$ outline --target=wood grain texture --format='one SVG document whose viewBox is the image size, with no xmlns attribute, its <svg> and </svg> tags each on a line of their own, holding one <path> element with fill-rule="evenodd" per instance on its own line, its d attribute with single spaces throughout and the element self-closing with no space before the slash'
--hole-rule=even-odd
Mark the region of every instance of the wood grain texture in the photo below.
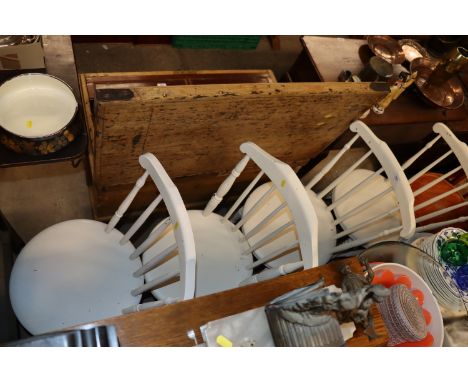
<svg viewBox="0 0 468 382">
<path fill-rule="evenodd" d="M 348 128 L 350 122 L 357 118 L 376 101 L 385 95 L 384 91 L 373 91 L 369 84 L 327 83 L 300 83 L 294 84 L 240 84 L 131 88 L 135 98 L 127 101 L 107 101 L 96 100 L 96 140 L 95 181 L 99 184 L 109 186 L 132 183 L 138 166 L 137 159 L 142 152 L 151 152 L 156 155 L 172 178 L 204 174 L 227 174 L 240 158 L 239 147 L 242 142 L 252 141 L 274 156 L 292 166 L 302 165 L 320 152 Z"/>
<path fill-rule="evenodd" d="M 202 339 L 199 328 L 208 322 L 259 307 L 264 306 L 273 299 L 289 291 L 316 282 L 320 276 L 324 277 L 326 285 L 335 284 L 339 286 L 341 282 L 341 275 L 338 270 L 346 263 L 350 265 L 354 272 L 363 272 L 356 258 L 352 258 L 334 262 L 327 265 L 262 282 L 202 297 L 144 311 L 94 322 L 95 325 L 115 325 L 121 346 L 192 346 L 193 342 L 186 336 L 187 331 L 193 329 L 200 343 Z M 347 342 L 348 346 L 385 346 L 388 339 L 387 331 L 378 310 L 374 307 L 373 311 L 378 337 L 370 342 L 365 334 L 359 328 L 354 337 Z"/>
<path fill-rule="evenodd" d="M 161 71 L 139 72 L 88 73 L 84 74 L 87 90 L 90 98 L 95 98 L 95 88 L 121 88 L 132 87 L 155 86 L 163 83 L 167 86 L 178 85 L 236 83 L 276 83 L 276 79 L 272 70 L 198 70 L 196 71 Z"/>
</svg>

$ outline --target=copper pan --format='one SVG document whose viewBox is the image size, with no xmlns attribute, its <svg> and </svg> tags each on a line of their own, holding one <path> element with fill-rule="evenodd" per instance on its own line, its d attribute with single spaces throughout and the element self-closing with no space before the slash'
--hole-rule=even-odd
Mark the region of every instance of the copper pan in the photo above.
<svg viewBox="0 0 468 382">
<path fill-rule="evenodd" d="M 415 81 L 415 84 L 418 89 L 432 105 L 448 109 L 456 109 L 463 105 L 464 99 L 463 87 L 459 79 L 455 75 L 440 85 L 426 83 L 433 73 L 440 61 L 436 59 L 420 58 L 416 58 L 411 63 L 411 73 L 417 72 L 417 77 Z"/>
</svg>

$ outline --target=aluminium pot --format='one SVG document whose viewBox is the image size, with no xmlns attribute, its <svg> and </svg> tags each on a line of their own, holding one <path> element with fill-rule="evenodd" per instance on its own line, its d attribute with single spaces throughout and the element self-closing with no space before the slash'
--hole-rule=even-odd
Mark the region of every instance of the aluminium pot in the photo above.
<svg viewBox="0 0 468 382">
<path fill-rule="evenodd" d="M 73 141 L 77 135 L 81 124 L 72 123 L 77 113 L 78 104 L 70 86 L 63 81 L 51 75 L 39 73 L 22 74 L 4 82 L 0 87 L 0 142 L 9 149 L 18 153 L 33 155 L 45 155 L 53 153 L 65 147 Z"/>
</svg>

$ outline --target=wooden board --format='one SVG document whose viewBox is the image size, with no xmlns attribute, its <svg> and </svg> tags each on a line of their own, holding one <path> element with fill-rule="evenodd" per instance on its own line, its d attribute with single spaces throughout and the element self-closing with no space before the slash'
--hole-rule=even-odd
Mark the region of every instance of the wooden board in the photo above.
<svg viewBox="0 0 468 382">
<path fill-rule="evenodd" d="M 94 100 L 96 87 L 107 88 L 122 88 L 148 86 L 163 86 L 207 84 L 246 83 L 276 83 L 276 79 L 272 70 L 199 70 L 197 71 L 167 71 L 145 72 L 125 72 L 103 73 L 85 73 L 84 76 L 89 97 Z"/>
<path fill-rule="evenodd" d="M 151 86 L 164 84 L 170 86 L 185 84 L 241 83 L 276 83 L 276 78 L 271 70 L 213 70 L 201 71 L 173 71 L 139 72 L 89 73 L 80 74 L 80 88 L 82 96 L 84 113 L 87 129 L 89 133 L 88 148 L 88 156 L 89 172 L 88 183 L 93 214 L 94 218 L 100 220 L 108 220 L 123 199 L 133 186 L 133 184 L 123 185 L 116 187 L 95 183 L 94 166 L 95 141 L 97 133 L 94 123 L 94 101 L 96 89 L 118 89 L 130 87 Z M 210 197 L 213 190 L 222 182 L 223 178 L 211 177 L 196 180 L 197 188 L 193 187 L 195 178 L 182 178 L 176 182 L 187 204 L 196 207 L 201 207 L 201 201 L 205 202 Z M 154 187 L 146 185 L 132 205 L 130 210 L 138 210 L 144 207 L 154 195 Z"/>
<path fill-rule="evenodd" d="M 356 258 L 352 258 L 334 262 L 327 265 L 262 282 L 214 294 L 144 311 L 94 322 L 93 325 L 115 325 L 121 346 L 192 346 L 193 342 L 186 336 L 187 331 L 193 329 L 197 335 L 198 341 L 203 342 L 199 328 L 208 322 L 263 306 L 275 298 L 291 290 L 302 287 L 317 281 L 320 276 L 324 276 L 326 285 L 335 284 L 339 286 L 341 282 L 340 268 L 345 264 L 349 264 L 354 272 L 363 272 Z M 388 334 L 380 314 L 374 304 L 372 311 L 374 315 L 375 327 L 378 337 L 370 341 L 359 327 L 352 339 L 347 341 L 347 346 L 385 346 L 388 340 Z"/>
<path fill-rule="evenodd" d="M 131 99 L 107 101 L 96 99 L 94 181 L 99 185 L 111 186 L 133 183 L 140 172 L 137 158 L 143 152 L 151 152 L 156 155 L 172 178 L 208 174 L 222 175 L 228 173 L 242 157 L 238 149 L 242 142 L 252 141 L 273 155 L 292 166 L 300 166 L 318 154 L 347 129 L 350 123 L 384 95 L 385 91 L 373 90 L 370 84 L 326 83 L 303 83 L 299 84 L 239 84 L 130 88 Z"/>
</svg>

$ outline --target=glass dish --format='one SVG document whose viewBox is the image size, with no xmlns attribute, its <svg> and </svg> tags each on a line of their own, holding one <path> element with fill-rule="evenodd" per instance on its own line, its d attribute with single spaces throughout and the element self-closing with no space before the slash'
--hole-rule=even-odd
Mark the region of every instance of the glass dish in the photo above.
<svg viewBox="0 0 468 382">
<path fill-rule="evenodd" d="M 447 271 L 442 264 L 420 249 L 409 244 L 395 241 L 389 241 L 376 244 L 363 251 L 360 256 L 365 257 L 371 263 L 379 263 L 383 262 L 400 264 L 408 267 L 421 276 L 433 293 L 440 307 L 443 317 L 468 316 L 468 291 L 461 291 L 452 276 Z"/>
</svg>

